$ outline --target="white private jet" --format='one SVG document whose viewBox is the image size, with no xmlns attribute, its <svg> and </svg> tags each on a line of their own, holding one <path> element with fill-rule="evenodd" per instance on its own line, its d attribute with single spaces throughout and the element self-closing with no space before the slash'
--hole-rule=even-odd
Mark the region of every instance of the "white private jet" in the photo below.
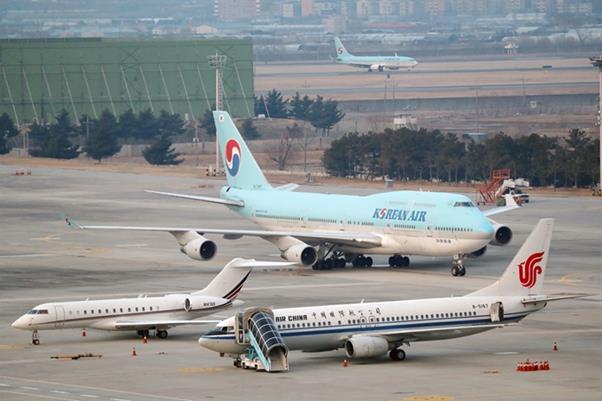
<svg viewBox="0 0 602 401">
<path fill-rule="evenodd" d="M 103 330 L 136 330 L 140 336 L 149 336 L 149 329 L 154 329 L 158 338 L 166 338 L 168 334 L 167 329 L 180 325 L 216 323 L 220 320 L 194 320 L 200 317 L 212 314 L 235 304 L 235 299 L 241 290 L 253 267 L 264 266 L 279 266 L 292 264 L 284 262 L 265 262 L 236 258 L 227 264 L 213 280 L 202 290 L 186 294 L 168 294 L 163 296 L 79 301 L 46 303 L 39 305 L 20 317 L 12 325 L 15 329 L 32 330 L 32 344 L 39 345 L 38 330 L 45 330 L 71 328 L 89 328 Z"/>
<path fill-rule="evenodd" d="M 268 315 L 273 316 L 271 330 L 261 329 L 258 341 L 261 349 L 266 349 L 268 353 L 275 347 L 282 347 L 284 356 L 290 350 L 301 350 L 307 352 L 325 351 L 344 348 L 348 358 L 380 357 L 388 352 L 392 360 L 404 360 L 406 355 L 401 346 L 412 342 L 449 339 L 475 334 L 514 323 L 543 308 L 550 301 L 587 296 L 583 294 L 544 295 L 542 291 L 553 226 L 553 219 L 541 219 L 498 281 L 482 289 L 461 297 L 334 305 L 268 310 Z M 200 345 L 216 352 L 235 358 L 235 365 L 240 367 L 240 361 L 250 350 L 248 332 L 240 333 L 240 325 L 254 317 L 241 311 L 237 316 L 224 320 L 213 330 L 199 338 Z M 265 312 L 261 318 L 263 327 L 267 327 Z M 262 344 L 264 336 L 267 346 Z"/>
</svg>

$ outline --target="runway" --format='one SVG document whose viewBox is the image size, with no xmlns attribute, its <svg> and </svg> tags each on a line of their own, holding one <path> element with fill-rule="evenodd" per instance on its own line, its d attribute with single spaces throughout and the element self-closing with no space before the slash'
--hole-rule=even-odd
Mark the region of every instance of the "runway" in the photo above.
<svg viewBox="0 0 602 401">
<path fill-rule="evenodd" d="M 202 327 L 172 328 L 166 341 L 153 338 L 146 345 L 131 332 L 112 333 L 89 330 L 84 338 L 78 330 L 42 331 L 40 346 L 30 345 L 30 333 L 13 329 L 9 324 L 22 314 L 41 302 L 190 291 L 202 288 L 233 256 L 274 260 L 275 248 L 267 242 L 250 238 L 231 241 L 216 237 L 218 255 L 210 262 L 195 262 L 179 252 L 176 242 L 169 234 L 69 230 L 59 215 L 64 212 L 80 224 L 158 225 L 251 228 L 255 227 L 221 206 L 161 197 L 142 192 L 147 189 L 215 196 L 223 183 L 219 180 L 139 174 L 33 167 L 31 176 L 14 176 L 14 166 L 0 165 L 0 233 L 0 400 L 235 400 L 381 400 L 385 401 L 542 399 L 549 400 L 599 400 L 602 389 L 600 378 L 602 355 L 602 250 L 602 212 L 600 198 L 531 195 L 531 204 L 497 219 L 513 228 L 515 237 L 508 247 L 490 247 L 483 257 L 467 261 L 467 277 L 452 277 L 449 272 L 450 259 L 413 257 L 410 268 L 392 269 L 384 266 L 387 257 L 376 257 L 377 268 L 319 271 L 297 268 L 254 271 L 239 297 L 245 305 L 282 307 L 461 295 L 493 282 L 501 273 L 539 218 L 554 217 L 556 222 L 545 287 L 546 293 L 579 292 L 595 294 L 585 299 L 555 302 L 517 325 L 458 340 L 418 343 L 406 348 L 408 360 L 394 363 L 385 358 L 351 363 L 343 368 L 344 352 L 306 353 L 290 352 L 291 371 L 283 374 L 261 374 L 233 368 L 231 361 L 199 347 L 196 342 Z M 550 372 L 516 372 L 516 363 L 526 359 L 550 361 Z M 346 186 L 327 187 L 317 184 L 300 190 L 368 194 L 375 189 Z M 55 361 L 51 356 L 96 353 L 103 357 Z M 217 317 L 228 317 L 233 311 L 222 311 Z M 560 351 L 551 350 L 556 341 Z M 130 356 L 134 346 L 138 356 Z"/>
</svg>

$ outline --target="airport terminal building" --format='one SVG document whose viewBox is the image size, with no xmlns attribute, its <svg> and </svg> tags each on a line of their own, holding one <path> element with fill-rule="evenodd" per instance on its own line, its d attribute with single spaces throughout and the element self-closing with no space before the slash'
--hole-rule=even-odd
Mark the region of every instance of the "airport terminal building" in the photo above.
<svg viewBox="0 0 602 401">
<path fill-rule="evenodd" d="M 186 119 L 198 119 L 216 103 L 216 70 L 209 62 L 209 56 L 218 54 L 226 57 L 223 63 L 221 88 L 223 108 L 236 117 L 247 118 L 253 116 L 254 102 L 252 42 L 250 38 L 240 39 L 134 39 L 70 38 L 66 39 L 0 39 L 0 113 L 7 112 L 18 125 L 39 121 L 50 121 L 63 109 L 69 112 L 74 122 L 84 115 L 98 117 L 106 108 L 117 116 L 130 108 L 136 113 L 149 109 L 158 115 L 163 110 L 181 115 Z"/>
</svg>

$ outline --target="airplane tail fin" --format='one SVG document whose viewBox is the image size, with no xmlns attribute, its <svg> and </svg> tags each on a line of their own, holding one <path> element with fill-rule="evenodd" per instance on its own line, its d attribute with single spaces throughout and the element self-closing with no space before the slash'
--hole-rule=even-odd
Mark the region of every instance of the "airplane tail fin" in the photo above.
<svg viewBox="0 0 602 401">
<path fill-rule="evenodd" d="M 265 177 L 230 116 L 226 111 L 214 111 L 213 115 L 215 122 L 217 137 L 219 144 L 220 154 L 224 164 L 224 169 L 226 173 L 228 185 L 240 189 L 270 189 L 271 187 Z"/>
<path fill-rule="evenodd" d="M 514 257 L 499 280 L 489 286 L 468 295 L 471 296 L 497 295 L 504 296 L 526 296 L 542 294 L 545 272 L 548 260 L 554 220 L 549 218 L 540 220 Z"/>
<path fill-rule="evenodd" d="M 283 266 L 293 264 L 285 262 L 265 262 L 252 259 L 234 258 L 229 262 L 205 288 L 192 294 L 193 295 L 204 295 L 222 298 L 234 301 L 243 287 L 251 272 L 254 267 L 264 267 Z"/>
<path fill-rule="evenodd" d="M 351 56 L 351 54 L 347 51 L 345 47 L 341 41 L 338 37 L 335 37 L 334 40 L 337 57 L 342 57 Z"/>
</svg>

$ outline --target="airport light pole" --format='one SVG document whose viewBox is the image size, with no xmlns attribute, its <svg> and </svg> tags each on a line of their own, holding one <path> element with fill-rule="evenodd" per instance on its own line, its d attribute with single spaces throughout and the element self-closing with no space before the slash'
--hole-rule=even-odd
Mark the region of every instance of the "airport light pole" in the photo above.
<svg viewBox="0 0 602 401">
<path fill-rule="evenodd" d="M 222 109 L 222 85 L 221 70 L 227 59 L 227 55 L 222 55 L 216 52 L 216 54 L 208 56 L 209 65 L 215 69 L 215 110 L 218 111 Z M 217 135 L 217 131 L 215 134 L 216 151 L 215 158 L 215 175 L 217 176 L 219 172 L 219 147 Z"/>
<path fill-rule="evenodd" d="M 598 193 L 602 195 L 602 55 L 598 56 L 590 57 L 590 60 L 593 65 L 598 68 L 599 74 L 599 99 L 598 122 L 600 133 L 600 174 L 598 186 Z"/>
</svg>

